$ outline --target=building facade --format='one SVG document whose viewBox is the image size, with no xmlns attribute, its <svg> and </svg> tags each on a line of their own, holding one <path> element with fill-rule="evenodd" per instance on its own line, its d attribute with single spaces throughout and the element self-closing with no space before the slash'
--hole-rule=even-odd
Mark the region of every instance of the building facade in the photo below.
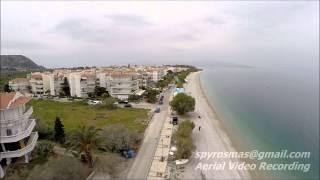
<svg viewBox="0 0 320 180">
<path fill-rule="evenodd" d="M 10 165 L 11 161 L 17 158 L 24 157 L 25 162 L 28 163 L 30 158 L 31 153 L 35 147 L 38 137 L 38 133 L 33 131 L 36 124 L 35 119 L 30 119 L 31 114 L 32 116 L 33 111 L 32 107 L 27 107 L 26 104 L 32 98 L 24 96 L 18 92 L 12 93 L 0 93 L 0 118 L 0 145 L 0 177 L 4 177 L 4 170 L 2 167 L 6 165 Z"/>
<path fill-rule="evenodd" d="M 138 77 L 136 73 L 118 72 L 114 72 L 110 74 L 106 81 L 106 85 L 107 89 L 111 96 L 122 100 L 126 100 L 128 99 L 130 95 L 134 94 L 139 88 L 139 82 Z"/>
<path fill-rule="evenodd" d="M 9 82 L 9 86 L 13 91 L 20 92 L 29 92 L 31 90 L 30 87 L 29 79 L 27 78 L 16 78 L 10 81 Z"/>
</svg>

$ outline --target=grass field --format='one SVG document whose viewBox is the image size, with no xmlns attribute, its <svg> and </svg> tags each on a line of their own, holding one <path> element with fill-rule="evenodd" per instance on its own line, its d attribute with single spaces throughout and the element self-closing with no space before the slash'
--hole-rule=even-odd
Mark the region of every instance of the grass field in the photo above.
<svg viewBox="0 0 320 180">
<path fill-rule="evenodd" d="M 54 123 L 56 116 L 59 116 L 62 121 L 64 126 L 67 133 L 83 125 L 93 125 L 97 127 L 102 128 L 109 125 L 118 123 L 122 124 L 130 130 L 138 132 L 143 132 L 147 126 L 147 116 L 148 110 L 142 109 L 125 108 L 125 109 L 120 108 L 113 110 L 108 110 L 104 108 L 99 108 L 94 106 L 90 106 L 82 102 L 58 102 L 51 100 L 32 100 L 30 104 L 34 108 L 33 117 L 38 119 L 47 123 L 50 128 L 54 128 Z"/>
</svg>

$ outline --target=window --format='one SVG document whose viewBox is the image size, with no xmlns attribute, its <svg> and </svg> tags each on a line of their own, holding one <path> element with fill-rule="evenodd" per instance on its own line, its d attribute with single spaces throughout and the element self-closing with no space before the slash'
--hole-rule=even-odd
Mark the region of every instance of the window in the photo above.
<svg viewBox="0 0 320 180">
<path fill-rule="evenodd" d="M 7 129 L 7 136 L 13 135 L 12 134 L 12 130 L 11 129 Z"/>
</svg>

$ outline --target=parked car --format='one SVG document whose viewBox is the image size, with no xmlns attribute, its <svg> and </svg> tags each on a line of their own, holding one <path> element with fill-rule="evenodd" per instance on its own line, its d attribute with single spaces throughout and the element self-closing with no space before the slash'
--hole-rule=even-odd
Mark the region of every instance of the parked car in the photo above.
<svg viewBox="0 0 320 180">
<path fill-rule="evenodd" d="M 160 112 L 160 107 L 158 107 L 160 106 L 156 107 L 155 112 L 158 113 Z"/>
<path fill-rule="evenodd" d="M 130 104 L 125 104 L 124 107 L 128 107 L 126 108 L 131 107 L 133 106 Z"/>
<path fill-rule="evenodd" d="M 178 117 L 177 116 L 173 116 L 172 119 L 172 123 L 173 125 L 177 125 L 178 123 Z"/>
</svg>

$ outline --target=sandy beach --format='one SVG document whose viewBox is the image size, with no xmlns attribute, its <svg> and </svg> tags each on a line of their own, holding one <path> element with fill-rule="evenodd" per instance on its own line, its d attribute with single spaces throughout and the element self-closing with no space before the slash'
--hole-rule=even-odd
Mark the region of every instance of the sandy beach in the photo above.
<svg viewBox="0 0 320 180">
<path fill-rule="evenodd" d="M 193 96 L 196 99 L 195 112 L 190 114 L 194 123 L 195 123 L 196 127 L 193 134 L 194 145 L 196 146 L 195 151 L 191 158 L 189 163 L 186 166 L 183 174 L 183 179 L 200 179 L 205 177 L 205 179 L 251 179 L 251 176 L 249 172 L 244 170 L 240 170 L 236 168 L 230 168 L 230 163 L 243 163 L 239 159 L 233 158 L 216 158 L 202 159 L 200 160 L 199 156 L 199 152 L 236 152 L 234 147 L 222 124 L 214 110 L 209 103 L 208 100 L 201 87 L 200 78 L 200 72 L 196 72 L 191 74 L 187 77 L 186 89 L 186 93 Z M 206 170 L 203 168 L 207 165 L 211 165 L 211 169 Z M 202 128 L 199 131 L 199 126 Z M 200 114 L 201 118 L 198 117 Z"/>
</svg>

